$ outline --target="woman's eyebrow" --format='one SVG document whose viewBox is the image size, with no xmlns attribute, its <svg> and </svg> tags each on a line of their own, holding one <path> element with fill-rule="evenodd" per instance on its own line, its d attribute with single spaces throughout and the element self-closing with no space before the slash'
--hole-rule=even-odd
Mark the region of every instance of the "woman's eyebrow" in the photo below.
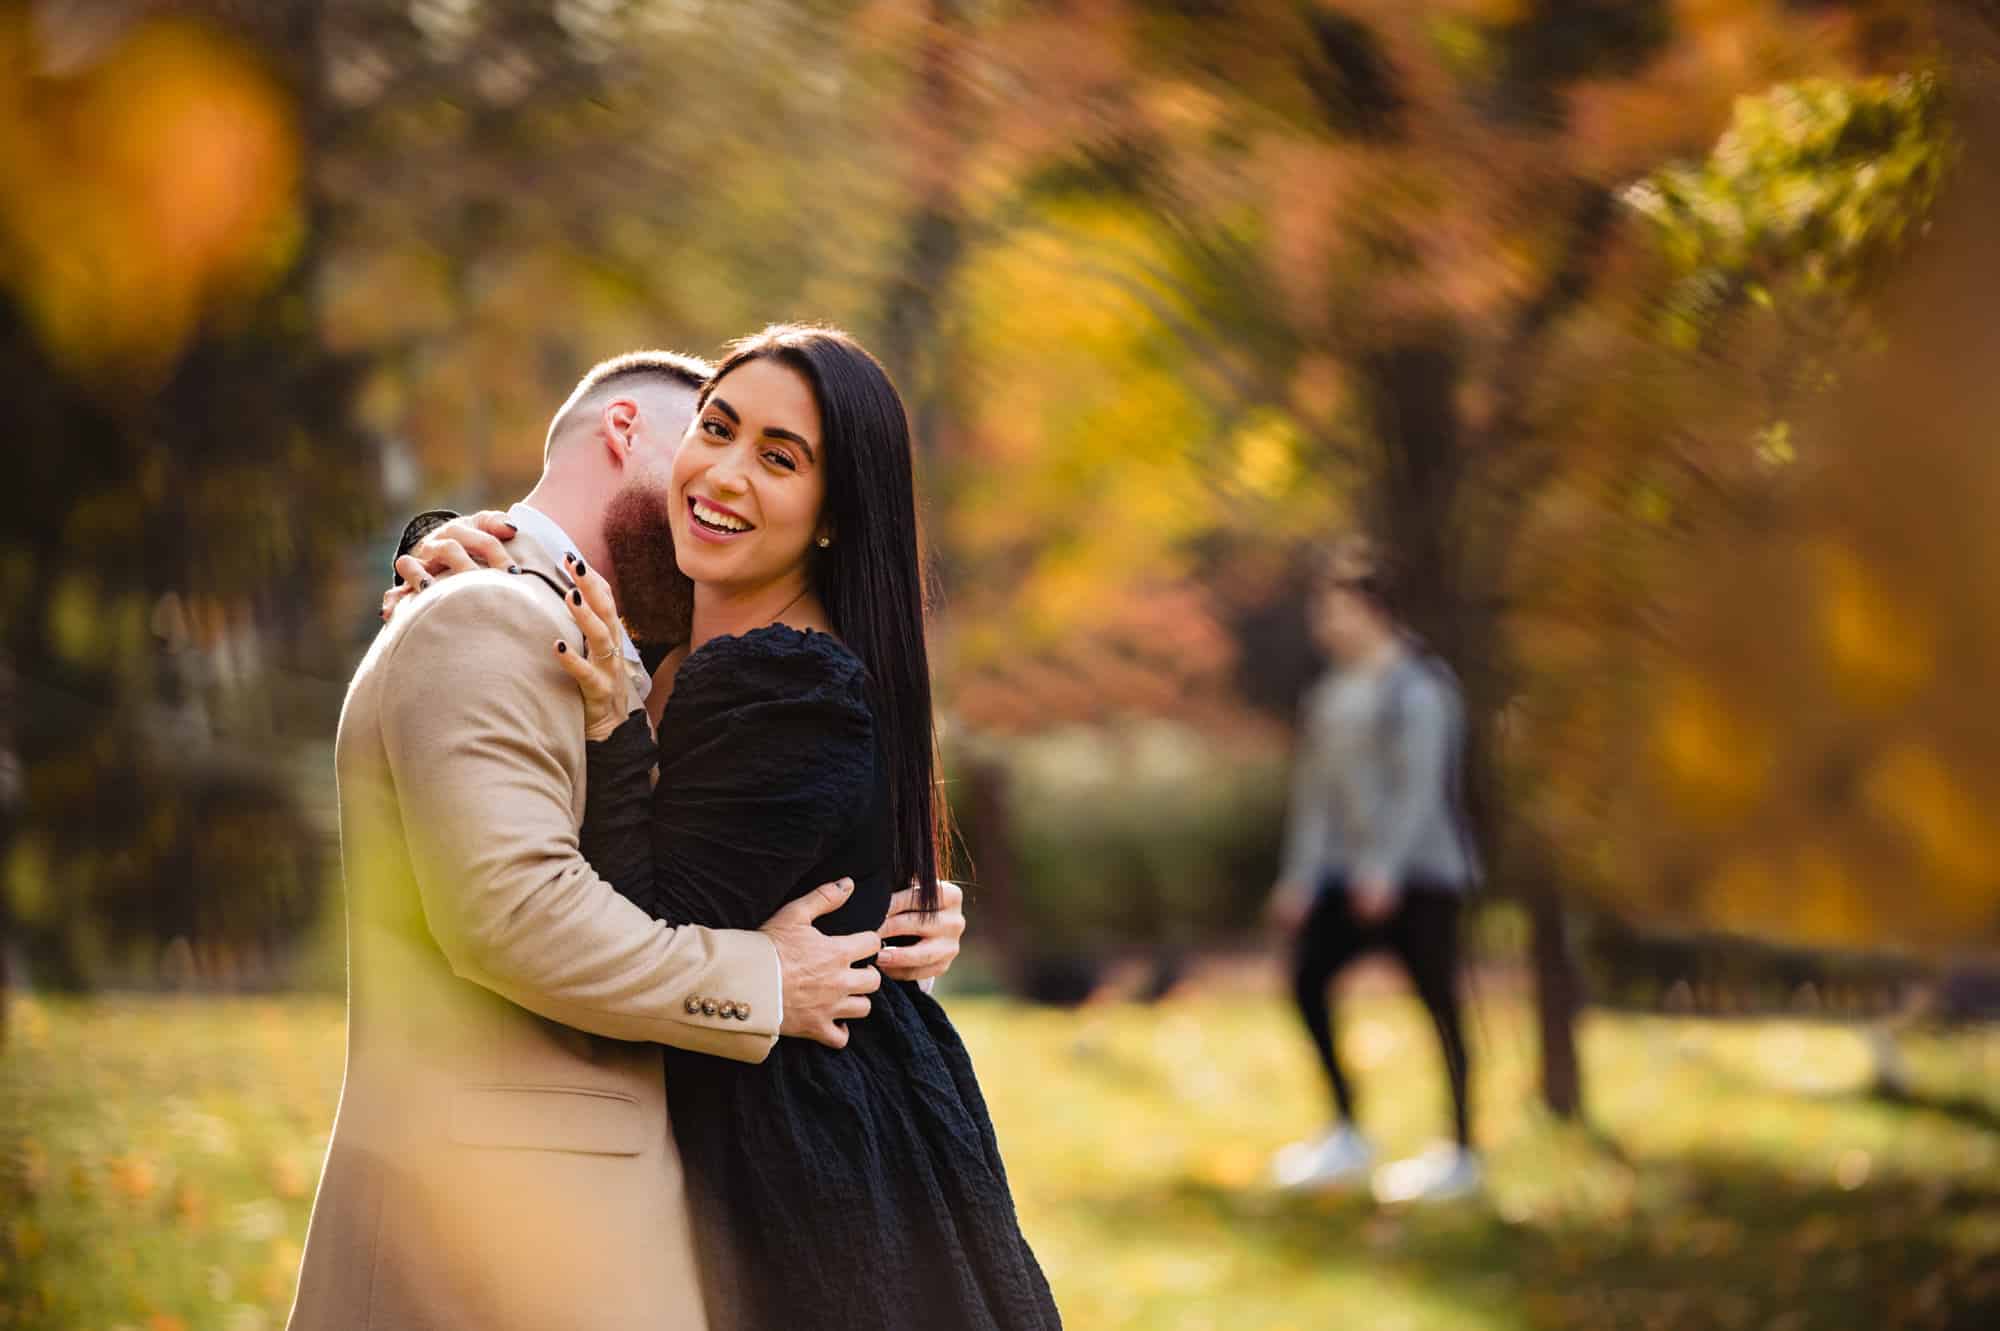
<svg viewBox="0 0 2000 1331">
<path fill-rule="evenodd" d="M 762 432 L 766 436 L 790 441 L 799 445 L 806 453 L 809 459 L 816 462 L 816 453 L 811 443 L 802 436 L 784 428 L 772 426 L 767 428 Z"/>
<path fill-rule="evenodd" d="M 714 396 L 710 400 L 711 404 L 728 416 L 733 423 L 740 425 L 742 417 L 726 400 Z"/>
</svg>

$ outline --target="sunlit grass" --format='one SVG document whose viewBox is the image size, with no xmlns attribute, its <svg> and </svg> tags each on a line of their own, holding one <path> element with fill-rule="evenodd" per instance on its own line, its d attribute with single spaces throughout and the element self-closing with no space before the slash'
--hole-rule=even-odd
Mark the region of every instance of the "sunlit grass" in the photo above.
<svg viewBox="0 0 2000 1331">
<path fill-rule="evenodd" d="M 1920 1081 L 1942 1107 L 1899 1107 L 1861 1095 L 1869 1068 L 1858 1036 L 1836 1027 L 1778 1022 L 1710 1024 L 1598 1015 L 1583 1034 L 1596 1134 L 1548 1123 L 1533 1098 L 1529 1014 L 1510 998 L 1480 1004 L 1477 1122 L 1489 1150 L 1490 1192 L 1480 1203 L 1393 1213 L 1358 1197 L 1292 1201 L 1268 1190 L 1263 1170 L 1278 1145 L 1317 1126 L 1322 1096 L 1288 1013 L 1268 998 L 1211 994 L 1151 1006 L 1041 1012 L 986 998 L 950 1002 L 980 1065 L 1025 1221 L 1073 1329 L 1619 1327 L 1872 1328 L 2000 1326 L 2000 1035 L 1922 1037 L 1910 1049 Z M 0 1327 L 69 1331 L 277 1328 L 282 1323 L 340 1074 L 341 1006 L 316 999 L 17 1001 L 0 1070 Z M 1441 1075 L 1418 1008 L 1396 997 L 1351 1002 L 1341 1035 L 1365 1086 L 1365 1125 L 1389 1153 L 1422 1148 L 1446 1123 Z"/>
</svg>

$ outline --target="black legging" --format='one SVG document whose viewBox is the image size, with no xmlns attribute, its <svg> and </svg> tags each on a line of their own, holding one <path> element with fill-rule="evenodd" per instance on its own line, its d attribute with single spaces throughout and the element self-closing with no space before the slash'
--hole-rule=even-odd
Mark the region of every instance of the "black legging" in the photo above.
<svg viewBox="0 0 2000 1331">
<path fill-rule="evenodd" d="M 1352 1124 L 1355 1117 L 1353 1093 L 1338 1060 L 1332 1026 L 1332 1002 L 1329 987 L 1335 976 L 1359 955 L 1382 946 L 1397 954 L 1434 1022 L 1444 1054 L 1453 1099 L 1456 1139 L 1461 1146 L 1470 1146 L 1467 1062 L 1456 986 L 1462 894 L 1451 889 L 1415 884 L 1403 888 L 1392 914 L 1380 921 L 1366 924 L 1354 917 L 1345 883 L 1336 879 L 1321 891 L 1301 929 L 1293 971 L 1294 997 L 1327 1074 L 1340 1118 Z"/>
</svg>

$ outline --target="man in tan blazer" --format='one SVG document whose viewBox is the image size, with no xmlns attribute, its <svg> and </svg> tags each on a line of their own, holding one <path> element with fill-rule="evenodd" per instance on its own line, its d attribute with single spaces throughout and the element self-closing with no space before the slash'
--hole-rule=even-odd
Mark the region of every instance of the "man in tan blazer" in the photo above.
<svg viewBox="0 0 2000 1331">
<path fill-rule="evenodd" d="M 552 424 L 543 479 L 512 516 L 503 556 L 513 565 L 448 578 L 396 611 L 355 672 L 339 724 L 337 761 L 349 935 L 349 1039 L 345 1080 L 303 1259 L 291 1331 L 599 1331 L 703 1327 L 682 1180 L 668 1115 L 660 1044 L 757 1063 L 783 1034 L 844 1044 L 843 1020 L 864 1016 L 880 973 L 856 964 L 877 954 L 877 934 L 824 937 L 811 923 L 852 890 L 843 880 L 792 904 L 756 933 L 663 925 L 617 894 L 577 851 L 585 792 L 583 708 L 552 647 L 582 648 L 562 601 L 566 554 L 601 566 L 625 605 L 647 602 L 646 574 L 632 567 L 621 580 L 604 516 L 678 444 L 703 366 L 668 356 L 639 355 L 595 369 Z M 929 973 L 949 964 L 963 920 L 914 926 Z"/>
</svg>

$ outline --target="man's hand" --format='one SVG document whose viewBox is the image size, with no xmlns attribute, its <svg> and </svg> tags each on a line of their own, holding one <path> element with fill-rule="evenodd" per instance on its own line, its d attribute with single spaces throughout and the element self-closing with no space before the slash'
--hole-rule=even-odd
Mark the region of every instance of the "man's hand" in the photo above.
<svg viewBox="0 0 2000 1331">
<path fill-rule="evenodd" d="M 386 623 L 402 601 L 428 587 L 436 578 L 481 567 L 506 568 L 510 562 L 502 542 L 513 538 L 519 531 L 502 511 L 488 510 L 457 518 L 432 530 L 393 562 L 397 580 L 382 596 L 381 618 Z"/>
<path fill-rule="evenodd" d="M 957 959 L 966 925 L 963 909 L 964 895 L 959 885 L 940 878 L 937 911 L 926 916 L 919 911 L 915 884 L 891 898 L 889 913 L 879 932 L 885 938 L 916 937 L 916 943 L 881 948 L 877 963 L 883 974 L 895 980 L 920 981 L 942 975 Z"/>
<path fill-rule="evenodd" d="M 1395 909 L 1397 899 L 1396 884 L 1386 875 L 1376 871 L 1356 875 L 1349 886 L 1350 901 L 1355 918 L 1365 923 L 1375 923 L 1387 918 Z"/>
<path fill-rule="evenodd" d="M 833 937 L 820 933 L 812 921 L 846 903 L 853 891 L 853 880 L 844 878 L 835 883 L 824 884 L 780 909 L 761 927 L 777 947 L 781 968 L 783 1013 L 780 1035 L 811 1039 L 836 1049 L 846 1047 L 848 1031 L 840 1022 L 867 1017 L 873 1004 L 867 996 L 881 987 L 881 973 L 872 966 L 856 967 L 854 963 L 872 958 L 880 951 L 880 936 L 873 931 Z"/>
</svg>

